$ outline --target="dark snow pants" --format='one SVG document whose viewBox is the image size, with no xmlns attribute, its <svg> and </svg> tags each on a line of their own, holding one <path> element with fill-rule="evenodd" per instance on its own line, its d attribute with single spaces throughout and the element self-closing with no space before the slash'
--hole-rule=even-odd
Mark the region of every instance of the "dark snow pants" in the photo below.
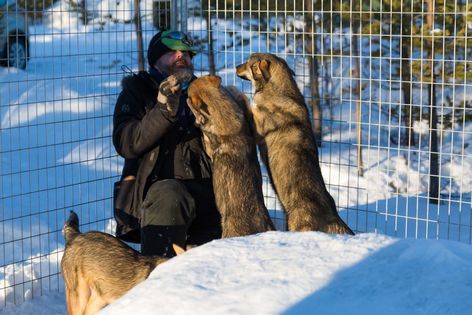
<svg viewBox="0 0 472 315">
<path fill-rule="evenodd" d="M 176 255 L 171 244 L 176 244 L 183 248 L 188 244 L 199 245 L 221 237 L 221 217 L 216 207 L 212 188 L 211 179 L 193 180 L 166 179 L 154 182 L 149 188 L 142 206 L 141 235 L 141 252 L 146 255 L 163 255 L 169 257 Z"/>
</svg>

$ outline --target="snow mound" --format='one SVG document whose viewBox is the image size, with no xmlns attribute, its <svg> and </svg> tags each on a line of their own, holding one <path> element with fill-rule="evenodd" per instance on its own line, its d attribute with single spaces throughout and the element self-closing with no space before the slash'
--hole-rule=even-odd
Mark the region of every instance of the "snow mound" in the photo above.
<svg viewBox="0 0 472 315">
<path fill-rule="evenodd" d="M 192 250 L 156 268 L 147 280 L 136 287 L 127 295 L 103 310 L 102 314 L 153 314 L 157 313 L 168 314 L 337 314 L 344 313 L 381 314 L 464 313 L 472 307 L 472 301 L 468 298 L 472 276 L 465 277 L 464 274 L 472 275 L 472 248 L 468 245 L 452 242 L 424 240 L 398 240 L 390 237 L 368 233 L 355 236 L 331 235 L 315 232 L 269 232 L 247 237 L 218 240 Z"/>
</svg>

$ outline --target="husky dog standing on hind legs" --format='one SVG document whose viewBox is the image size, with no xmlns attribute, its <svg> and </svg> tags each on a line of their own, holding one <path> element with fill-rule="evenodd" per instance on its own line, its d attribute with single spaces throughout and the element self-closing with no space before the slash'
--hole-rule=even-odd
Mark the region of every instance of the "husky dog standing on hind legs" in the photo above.
<svg viewBox="0 0 472 315">
<path fill-rule="evenodd" d="M 262 189 L 262 177 L 257 157 L 255 144 L 247 110 L 248 101 L 244 94 L 234 87 L 221 87 L 221 78 L 214 76 L 204 76 L 190 83 L 188 93 L 189 97 L 187 101 L 196 118 L 196 123 L 202 130 L 205 150 L 212 160 L 213 180 L 213 187 L 217 206 L 222 218 L 223 237 L 234 237 L 263 232 L 275 229 L 264 204 Z"/>
<path fill-rule="evenodd" d="M 288 227 L 289 231 L 322 231 L 328 233 L 354 234 L 337 213 L 335 202 L 327 190 L 324 182 L 319 164 L 317 148 L 310 123 L 308 111 L 303 96 L 297 86 L 291 70 L 285 60 L 271 54 L 256 53 L 251 55 L 245 63 L 237 66 L 236 70 L 239 77 L 252 82 L 255 92 L 251 109 L 255 126 L 258 144 L 263 162 L 268 170 L 271 181 L 283 207 L 287 215 Z"/>
</svg>

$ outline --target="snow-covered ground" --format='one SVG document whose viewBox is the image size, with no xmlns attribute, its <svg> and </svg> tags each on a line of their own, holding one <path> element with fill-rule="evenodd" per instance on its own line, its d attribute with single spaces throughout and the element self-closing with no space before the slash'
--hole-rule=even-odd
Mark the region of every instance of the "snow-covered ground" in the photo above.
<svg viewBox="0 0 472 315">
<path fill-rule="evenodd" d="M 103 310 L 103 314 L 242 314 L 468 314 L 472 306 L 470 295 L 472 291 L 472 246 L 458 242 L 448 241 L 397 239 L 382 235 L 367 233 L 354 236 L 337 236 L 314 232 L 268 232 L 247 237 L 218 240 L 194 249 L 157 267 L 147 280 L 138 285 L 125 296 Z M 34 314 L 38 315 L 65 314 L 66 310 L 63 294 L 48 294 L 15 307 L 7 307 L 3 314 Z"/>
<path fill-rule="evenodd" d="M 359 234 L 355 237 L 329 236 L 318 233 L 268 233 L 251 237 L 216 241 L 191 251 L 156 269 L 149 280 L 139 286 L 126 298 L 107 309 L 110 314 L 119 313 L 126 314 L 134 311 L 172 313 L 310 313 L 316 309 L 321 313 L 394 313 L 461 314 L 471 306 L 465 292 L 472 293 L 470 265 L 472 229 L 471 197 L 472 187 L 472 124 L 455 125 L 442 131 L 441 159 L 442 203 L 436 206 L 428 201 L 429 167 L 427 122 L 416 121 L 415 130 L 421 145 L 409 150 L 389 141 L 400 130 L 399 123 L 377 103 L 388 107 L 396 103 L 394 92 L 385 93 L 371 86 L 371 97 L 363 103 L 363 149 L 365 177 L 358 177 L 355 141 L 355 99 L 344 90 L 350 83 L 347 66 L 334 59 L 322 66 L 331 70 L 332 77 L 328 92 L 333 99 L 332 107 L 324 109 L 324 141 L 320 154 L 322 172 L 344 220 L 356 231 L 379 234 Z M 94 8 L 108 12 L 113 16 L 85 26 L 59 2 L 44 24 L 31 26 L 31 59 L 25 72 L 0 67 L 0 175 L 1 210 L 0 239 L 0 309 L 7 303 L 4 313 L 27 314 L 65 314 L 62 278 L 58 275 L 63 246 L 63 240 L 60 230 L 69 210 L 73 208 L 79 213 L 83 231 L 94 230 L 113 232 L 111 191 L 123 165 L 111 143 L 111 116 L 123 73 L 120 65 L 136 65 L 136 40 L 133 25 L 128 23 L 129 11 L 109 6 L 106 1 L 94 1 Z M 234 66 L 244 61 L 250 52 L 269 51 L 286 58 L 296 73 L 300 88 L 304 91 L 308 80 L 306 62 L 292 42 L 284 43 L 290 37 L 280 20 L 271 17 L 268 28 L 279 31 L 278 36 L 266 37 L 258 32 L 257 19 L 213 19 L 217 69 L 226 84 L 235 85 L 250 95 L 251 86 L 234 75 Z M 206 38 L 206 19 L 189 16 L 188 27 L 197 40 Z M 275 218 L 283 217 L 273 192 L 266 179 L 263 187 L 268 207 Z M 142 1 L 147 13 L 144 17 L 144 43 L 148 42 L 154 31 L 150 21 L 151 1 Z M 193 59 L 199 76 L 208 70 L 207 55 L 199 54 Z M 420 241 L 395 239 L 380 234 L 403 238 L 434 239 Z M 348 40 L 348 36 L 334 35 L 331 40 Z"/>
</svg>

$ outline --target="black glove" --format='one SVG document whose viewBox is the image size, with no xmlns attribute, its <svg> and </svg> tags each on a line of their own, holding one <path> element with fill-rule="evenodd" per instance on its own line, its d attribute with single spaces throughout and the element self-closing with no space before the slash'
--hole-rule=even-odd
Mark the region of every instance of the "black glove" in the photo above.
<svg viewBox="0 0 472 315">
<path fill-rule="evenodd" d="M 161 107 L 168 112 L 169 116 L 173 118 L 177 115 L 179 107 L 181 90 L 181 84 L 173 74 L 165 80 L 160 84 L 159 89 L 157 100 Z"/>
</svg>

